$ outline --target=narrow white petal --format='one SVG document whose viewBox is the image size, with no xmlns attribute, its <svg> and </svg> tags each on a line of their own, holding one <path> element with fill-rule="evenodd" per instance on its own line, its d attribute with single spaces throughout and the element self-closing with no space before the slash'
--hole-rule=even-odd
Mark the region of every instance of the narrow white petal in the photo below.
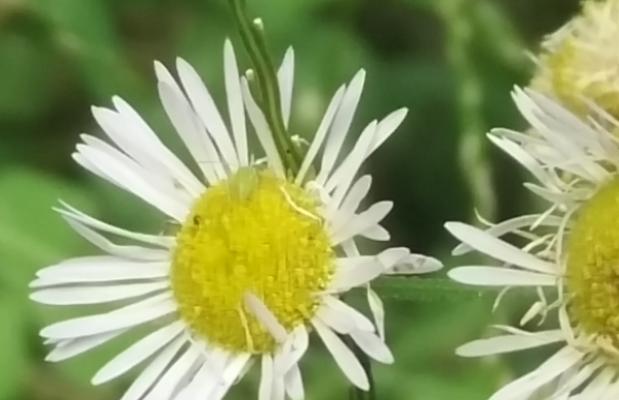
<svg viewBox="0 0 619 400">
<path fill-rule="evenodd" d="M 276 173 L 283 177 L 285 173 L 282 161 L 279 153 L 277 149 L 270 129 L 264 115 L 256 103 L 251 93 L 246 79 L 242 78 L 242 90 L 243 98 L 247 111 L 260 143 L 267 157 L 269 165 L 274 169 Z"/>
<path fill-rule="evenodd" d="M 332 219 L 335 219 L 339 222 L 333 223 L 333 229 L 336 230 L 346 223 L 348 223 L 358 209 L 363 200 L 369 192 L 373 178 L 369 175 L 365 175 L 361 177 L 354 183 L 349 192 L 344 199 L 341 206 L 332 215 Z"/>
<path fill-rule="evenodd" d="M 73 230 L 92 244 L 100 249 L 104 252 L 115 256 L 132 260 L 155 261 L 163 261 L 169 259 L 169 250 L 158 249 L 132 245 L 116 245 L 106 238 L 97 232 L 81 223 L 65 217 L 65 220 Z"/>
<path fill-rule="evenodd" d="M 294 79 L 294 52 L 291 46 L 289 47 L 286 52 L 283 60 L 277 74 L 279 88 L 281 101 L 281 109 L 284 123 L 287 130 L 289 124 L 292 100 Z"/>
<path fill-rule="evenodd" d="M 120 353 L 102 367 L 95 375 L 92 379 L 92 384 L 97 385 L 111 380 L 123 374 L 132 368 L 163 348 L 183 331 L 184 327 L 184 322 L 177 321 L 158 330 L 148 335 L 135 343 Z"/>
<path fill-rule="evenodd" d="M 374 204 L 362 213 L 355 215 L 349 223 L 332 233 L 333 238 L 332 239 L 333 245 L 338 244 L 355 236 L 383 220 L 393 207 L 393 202 L 389 201 L 382 201 Z"/>
<path fill-rule="evenodd" d="M 370 154 L 380 147 L 391 135 L 401 124 L 405 118 L 408 112 L 408 108 L 401 108 L 391 113 L 384 118 L 379 122 L 375 136 L 371 146 Z"/>
<path fill-rule="evenodd" d="M 340 153 L 345 138 L 348 133 L 360 99 L 365 79 L 365 70 L 360 70 L 352 79 L 344 94 L 341 102 L 329 131 L 327 140 L 321 163 L 319 175 L 316 179 L 322 185 L 330 175 L 333 168 Z"/>
<path fill-rule="evenodd" d="M 83 285 L 77 286 L 51 288 L 39 290 L 30 294 L 30 299 L 41 304 L 56 305 L 100 304 L 138 297 L 168 288 L 170 283 L 164 280 L 160 282 L 138 283 L 85 287 Z"/>
<path fill-rule="evenodd" d="M 157 380 L 162 373 L 170 363 L 182 347 L 187 341 L 186 337 L 181 336 L 168 345 L 163 351 L 158 354 L 155 358 L 139 375 L 133 382 L 120 400 L 138 400 L 143 399 L 143 396 Z"/>
<path fill-rule="evenodd" d="M 385 364 L 391 364 L 394 362 L 394 358 L 390 350 L 381 338 L 380 338 L 374 333 L 365 331 L 357 330 L 350 333 L 350 335 L 360 349 L 375 360 Z"/>
<path fill-rule="evenodd" d="M 215 184 L 225 174 L 223 164 L 213 142 L 196 115 L 194 111 L 182 92 L 177 88 L 171 86 L 166 82 L 160 81 L 158 85 L 159 95 L 167 115 L 186 147 L 189 151 L 205 177 L 210 184 Z"/>
<path fill-rule="evenodd" d="M 231 169 L 235 170 L 238 166 L 238 159 L 228 131 L 218 110 L 205 84 L 193 67 L 183 59 L 177 58 L 177 68 L 181 82 L 195 110 L 212 137 L 221 155 Z"/>
<path fill-rule="evenodd" d="M 247 141 L 245 114 L 243 103 L 239 72 L 233 47 L 230 40 L 226 39 L 224 46 L 224 61 L 225 83 L 227 98 L 229 115 L 239 162 L 241 166 L 247 166 L 249 163 L 249 153 Z"/>
<path fill-rule="evenodd" d="M 371 321 L 366 316 L 337 297 L 333 296 L 326 296 L 322 299 L 326 306 L 333 310 L 343 319 L 349 319 L 355 330 L 374 332 L 375 328 Z"/>
<path fill-rule="evenodd" d="M 94 229 L 144 243 L 148 244 L 157 245 L 166 248 L 171 248 L 175 243 L 175 238 L 170 236 L 145 234 L 131 231 L 103 222 L 83 212 L 61 200 L 60 203 L 64 208 L 55 207 L 54 210 L 63 216 L 81 223 Z"/>
<path fill-rule="evenodd" d="M 232 385 L 237 379 L 239 375 L 243 371 L 251 356 L 247 353 L 241 353 L 233 358 L 224 369 L 222 378 L 215 389 L 206 396 L 207 400 L 221 400 L 229 390 Z"/>
<path fill-rule="evenodd" d="M 363 390 L 369 390 L 369 380 L 362 366 L 353 353 L 332 331 L 317 320 L 312 320 L 312 323 L 321 339 L 333 357 L 337 365 L 352 384 Z"/>
<path fill-rule="evenodd" d="M 343 258 L 337 259 L 337 267 L 335 273 L 329 286 L 329 290 L 336 291 L 341 291 L 367 283 L 382 274 L 400 260 L 409 255 L 408 249 L 404 248 L 390 248 L 373 257 L 366 256 Z"/>
<path fill-rule="evenodd" d="M 522 228 L 530 227 L 536 223 L 540 226 L 558 226 L 562 223 L 562 218 L 555 216 L 548 216 L 540 221 L 540 214 L 535 214 L 531 215 L 525 215 L 506 220 L 494 225 L 486 230 L 487 233 L 496 237 L 500 237 L 506 234 Z M 469 252 L 473 249 L 465 243 L 461 243 L 452 251 L 452 255 L 456 256 L 465 254 Z"/>
<path fill-rule="evenodd" d="M 149 280 L 167 277 L 169 270 L 169 262 L 135 262 L 117 257 L 109 256 L 95 256 L 93 257 L 80 257 L 76 259 L 71 259 L 73 263 L 61 263 L 53 266 L 47 267 L 37 271 L 37 275 L 40 279 L 38 287 L 63 284 L 78 283 L 101 283 L 128 280 Z"/>
<path fill-rule="evenodd" d="M 446 229 L 456 238 L 483 253 L 496 259 L 528 269 L 545 273 L 553 273 L 557 270 L 554 265 L 526 252 L 483 231 L 473 226 L 457 222 L 449 222 L 445 224 Z"/>
<path fill-rule="evenodd" d="M 477 357 L 511 352 L 531 348 L 538 347 L 564 340 L 566 340 L 561 330 L 551 330 L 527 334 L 513 335 L 515 334 L 496 336 L 489 338 L 476 340 L 465 344 L 456 349 L 456 354 L 463 357 Z"/>
<path fill-rule="evenodd" d="M 249 292 L 244 295 L 244 302 L 246 306 L 263 326 L 273 337 L 277 342 L 281 343 L 285 341 L 287 336 L 286 330 L 280 323 L 277 318 L 268 308 L 265 303 L 255 295 Z"/>
<path fill-rule="evenodd" d="M 384 306 L 382 301 L 376 292 L 368 285 L 367 290 L 367 297 L 369 306 L 372 313 L 377 330 L 381 339 L 385 340 L 385 313 Z"/>
<path fill-rule="evenodd" d="M 169 192 L 164 192 L 159 188 L 153 186 L 138 173 L 140 167 L 121 164 L 120 161 L 97 149 L 92 147 L 81 145 L 77 145 L 80 155 L 93 164 L 98 166 L 100 170 L 104 171 L 106 175 L 113 178 L 108 180 L 140 198 L 147 203 L 180 222 L 183 222 L 188 209 L 189 204 L 184 203 L 180 197 L 172 197 Z"/>
<path fill-rule="evenodd" d="M 564 347 L 541 365 L 534 371 L 519 378 L 505 386 L 491 396 L 489 400 L 517 400 L 525 398 L 540 387 L 549 382 L 579 362 L 584 355 L 571 347 Z"/>
<path fill-rule="evenodd" d="M 92 335 L 135 326 L 161 317 L 176 311 L 176 304 L 167 296 L 168 298 L 141 308 L 136 312 L 135 307 L 128 306 L 108 313 L 75 318 L 53 324 L 42 329 L 41 336 L 49 338 L 66 339 Z"/>
<path fill-rule="evenodd" d="M 303 400 L 305 396 L 304 386 L 301 373 L 298 365 L 294 365 L 286 374 L 284 377 L 285 389 L 287 394 L 291 400 Z"/>
<path fill-rule="evenodd" d="M 189 347 L 185 351 L 163 374 L 144 399 L 145 400 L 166 400 L 170 399 L 175 390 L 188 373 L 193 365 L 198 359 L 202 353 L 200 346 L 193 343 L 190 343 Z"/>
<path fill-rule="evenodd" d="M 450 278 L 459 282 L 467 284 L 485 286 L 557 286 L 558 277 L 554 275 L 544 274 L 523 270 L 500 267 L 472 266 L 463 266 L 452 269 L 448 273 Z"/>
<path fill-rule="evenodd" d="M 333 192 L 331 207 L 339 207 L 344 197 L 348 191 L 355 176 L 368 155 L 372 141 L 377 131 L 377 121 L 375 120 L 366 126 L 353 148 L 335 172 L 328 179 L 324 186 L 328 193 Z"/>
<path fill-rule="evenodd" d="M 391 236 L 388 230 L 381 225 L 377 224 L 359 233 L 359 235 L 368 239 L 375 241 L 390 241 Z"/>
<path fill-rule="evenodd" d="M 442 269 L 443 265 L 439 259 L 419 254 L 410 254 L 406 257 L 405 257 L 394 264 L 391 268 L 387 269 L 386 274 L 401 275 L 422 274 L 435 272 Z"/>
<path fill-rule="evenodd" d="M 261 376 L 260 380 L 258 400 L 272 400 L 272 389 L 274 377 L 273 374 L 273 360 L 270 354 L 266 354 L 261 356 Z"/>
<path fill-rule="evenodd" d="M 66 340 L 61 340 L 50 353 L 46 356 L 45 360 L 51 362 L 57 362 L 65 360 L 93 349 L 123 334 L 127 330 L 123 329 L 90 336 Z"/>
<path fill-rule="evenodd" d="M 332 98 L 328 106 L 316 132 L 313 138 L 310 146 L 305 156 L 296 178 L 295 183 L 300 185 L 303 181 L 326 137 L 326 135 L 332 124 L 334 116 L 340 105 L 343 96 L 345 92 L 345 86 L 340 86 Z"/>
</svg>

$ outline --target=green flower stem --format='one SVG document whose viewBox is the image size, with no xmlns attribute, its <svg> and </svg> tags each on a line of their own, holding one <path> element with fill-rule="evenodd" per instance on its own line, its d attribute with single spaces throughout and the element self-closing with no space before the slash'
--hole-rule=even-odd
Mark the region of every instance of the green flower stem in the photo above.
<svg viewBox="0 0 619 400">
<path fill-rule="evenodd" d="M 461 132 L 460 143 L 460 161 L 475 205 L 485 217 L 492 219 L 496 211 L 496 201 L 492 187 L 490 166 L 487 157 L 487 149 L 485 137 L 486 128 L 482 115 L 482 85 L 471 56 L 472 39 L 474 26 L 472 22 L 471 11 L 476 8 L 478 2 L 463 0 L 451 0 L 453 1 L 436 2 L 436 9 L 442 18 L 447 29 L 447 55 L 452 67 L 458 87 L 458 112 Z"/>
<path fill-rule="evenodd" d="M 261 23 L 256 20 L 250 21 L 247 15 L 245 4 L 245 0 L 229 0 L 237 23 L 242 41 L 252 62 L 261 98 L 257 100 L 261 107 L 273 135 L 275 144 L 288 173 L 294 174 L 299 170 L 302 159 L 298 151 L 286 129 L 281 111 L 281 100 L 276 72 L 268 51 Z"/>
</svg>

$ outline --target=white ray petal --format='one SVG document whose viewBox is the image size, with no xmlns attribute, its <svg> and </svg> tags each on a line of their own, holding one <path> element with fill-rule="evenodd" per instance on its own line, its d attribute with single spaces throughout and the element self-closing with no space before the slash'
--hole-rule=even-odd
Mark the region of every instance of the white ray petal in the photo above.
<svg viewBox="0 0 619 400">
<path fill-rule="evenodd" d="M 69 339 L 83 336 L 87 336 L 135 326 L 161 317 L 175 312 L 177 307 L 168 293 L 164 298 L 157 296 L 158 302 L 151 304 L 152 298 L 140 302 L 111 312 L 83 317 L 79 317 L 52 324 L 42 329 L 40 333 L 42 337 L 62 339 Z M 148 306 L 142 306 L 137 313 L 135 309 L 137 304 L 148 304 Z"/>
<path fill-rule="evenodd" d="M 558 277 L 554 275 L 544 274 L 523 270 L 500 267 L 472 266 L 463 266 L 452 269 L 448 273 L 450 278 L 459 282 L 473 285 L 490 286 L 556 286 L 558 282 Z"/>
<path fill-rule="evenodd" d="M 344 94 L 341 102 L 329 131 L 325 148 L 321 162 L 319 174 L 316 180 L 319 184 L 324 185 L 325 181 L 331 174 L 333 168 L 340 153 L 345 138 L 348 133 L 360 99 L 365 79 L 365 70 L 360 70 L 352 79 Z"/>
<path fill-rule="evenodd" d="M 242 91 L 244 103 L 253 126 L 260 143 L 266 155 L 269 164 L 280 177 L 284 177 L 286 172 L 284 169 L 280 155 L 276 147 L 271 131 L 264 115 L 256 103 L 251 93 L 246 79 L 242 78 Z"/>
<path fill-rule="evenodd" d="M 272 390 L 274 377 L 273 374 L 273 360 L 270 354 L 264 354 L 261 358 L 261 376 L 260 380 L 258 400 L 272 400 Z"/>
<path fill-rule="evenodd" d="M 245 116 L 245 112 L 243 104 L 240 76 L 233 47 L 229 39 L 226 39 L 224 46 L 224 59 L 225 85 L 226 89 L 229 115 L 235 144 L 240 166 L 247 166 L 249 163 L 249 151 L 247 141 L 247 136 Z"/>
<path fill-rule="evenodd" d="M 149 280 L 166 277 L 169 271 L 169 262 L 131 262 L 130 260 L 109 256 L 96 256 L 92 257 L 82 257 L 75 259 L 71 259 L 72 263 L 62 263 L 41 269 L 36 274 L 40 278 L 37 285 L 31 284 L 31 287 L 38 287 L 74 283 L 99 283 L 129 280 Z"/>
<path fill-rule="evenodd" d="M 90 336 L 73 339 L 59 341 L 52 351 L 46 356 L 45 360 L 51 362 L 59 362 L 73 357 L 95 348 L 117 337 L 126 332 L 126 329 L 123 329 Z"/>
<path fill-rule="evenodd" d="M 183 331 L 184 327 L 184 322 L 177 321 L 155 331 L 136 342 L 109 361 L 99 370 L 92 379 L 92 384 L 97 385 L 111 380 L 122 375 L 163 348 Z"/>
<path fill-rule="evenodd" d="M 181 348 L 188 340 L 182 336 L 172 341 L 163 351 L 162 350 L 139 375 L 133 382 L 121 398 L 121 400 L 138 400 L 143 399 L 143 396 L 157 380 L 162 373 L 177 354 Z"/>
<path fill-rule="evenodd" d="M 72 229 L 81 236 L 92 244 L 100 249 L 104 252 L 119 257 L 126 258 L 130 260 L 157 261 L 169 260 L 169 251 L 165 250 L 133 245 L 116 245 L 106 238 L 97 232 L 81 223 L 71 219 L 63 217 Z"/>
<path fill-rule="evenodd" d="M 286 393 L 291 400 L 303 400 L 305 396 L 304 386 L 299 366 L 295 365 L 285 374 L 284 379 L 285 389 Z"/>
<path fill-rule="evenodd" d="M 372 280 L 386 271 L 399 261 L 408 256 L 408 249 L 404 248 L 391 248 L 385 250 L 374 257 L 368 256 L 341 258 L 337 259 L 337 265 L 335 273 L 330 283 L 329 288 L 330 291 L 337 291 L 344 290 L 364 284 Z"/>
<path fill-rule="evenodd" d="M 562 218 L 557 216 L 551 215 L 544 218 L 540 221 L 540 214 L 535 214 L 531 215 L 525 215 L 509 219 L 496 224 L 487 229 L 486 228 L 486 233 L 496 237 L 500 237 L 506 234 L 522 228 L 528 228 L 539 221 L 538 226 L 559 226 L 562 222 Z M 457 256 L 465 254 L 473 250 L 470 246 L 464 243 L 460 243 L 452 252 L 452 255 Z"/>
<path fill-rule="evenodd" d="M 353 330 L 358 330 L 370 332 L 374 332 L 375 328 L 371 321 L 366 316 L 337 297 L 333 296 L 325 296 L 323 299 L 324 305 L 331 309 L 343 320 L 350 320 L 350 324 L 353 328 Z"/>
<path fill-rule="evenodd" d="M 491 396 L 489 400 L 517 400 L 525 398 L 540 387 L 549 382 L 579 362 L 584 355 L 571 347 L 564 347 L 552 356 L 535 370 L 519 378 L 505 386 Z"/>
<path fill-rule="evenodd" d="M 232 385 L 237 379 L 240 373 L 244 370 L 245 366 L 249 361 L 251 356 L 247 353 L 242 353 L 233 357 L 224 369 L 222 378 L 215 389 L 207 395 L 207 400 L 221 400 L 229 390 Z"/>
<path fill-rule="evenodd" d="M 204 176 L 211 185 L 219 181 L 225 174 L 222 162 L 213 142 L 196 115 L 188 101 L 180 90 L 170 86 L 167 82 L 161 81 L 158 84 L 159 95 L 163 106 L 170 121 L 202 172 Z"/>
<path fill-rule="evenodd" d="M 71 305 L 100 304 L 138 297 L 168 288 L 169 282 L 163 281 L 161 282 L 135 283 L 111 285 L 87 287 L 82 285 L 78 286 L 49 288 L 35 291 L 30 294 L 30 299 L 41 304 L 56 305 Z"/>
<path fill-rule="evenodd" d="M 435 272 L 443 268 L 443 264 L 438 259 L 420 254 L 410 254 L 407 256 L 400 260 L 390 268 L 386 270 L 385 274 L 398 275 L 423 274 Z"/>
<path fill-rule="evenodd" d="M 144 243 L 148 244 L 157 245 L 169 249 L 175 244 L 176 240 L 174 237 L 170 236 L 145 234 L 131 231 L 103 222 L 83 212 L 60 199 L 60 204 L 65 208 L 55 207 L 53 209 L 65 217 L 74 220 L 94 229 Z"/>
<path fill-rule="evenodd" d="M 277 318 L 268 308 L 265 303 L 255 295 L 249 292 L 244 295 L 244 302 L 246 306 L 263 326 L 273 337 L 277 342 L 282 343 L 286 340 L 287 334 L 286 330 L 277 319 Z"/>
<path fill-rule="evenodd" d="M 376 134 L 372 143 L 369 156 L 381 146 L 401 124 L 405 118 L 408 113 L 408 108 L 401 108 L 391 113 L 384 118 L 380 121 L 377 127 Z"/>
<path fill-rule="evenodd" d="M 339 107 L 345 92 L 345 86 L 340 86 L 332 98 L 328 106 L 316 132 L 313 137 L 311 144 L 307 152 L 297 175 L 294 182 L 299 185 L 303 182 L 321 146 L 324 141 L 333 121 L 335 114 Z"/>
<path fill-rule="evenodd" d="M 181 58 L 177 58 L 177 68 L 180 79 L 184 89 L 188 96 L 196 112 L 212 137 L 214 142 L 223 158 L 231 169 L 234 170 L 238 167 L 238 158 L 230 137 L 229 133 L 219 112 L 205 84 L 193 67 L 187 62 Z"/>
<path fill-rule="evenodd" d="M 289 47 L 286 51 L 281 65 L 277 73 L 278 83 L 280 94 L 282 116 L 287 130 L 288 128 L 290 117 L 292 100 L 294 81 L 294 52 L 292 47 Z"/>
<path fill-rule="evenodd" d="M 381 338 L 380 338 L 374 333 L 365 331 L 357 330 L 350 333 L 350 335 L 360 349 L 375 360 L 385 364 L 391 364 L 394 362 L 394 358 L 390 350 Z"/>
<path fill-rule="evenodd" d="M 336 245 L 357 235 L 374 225 L 382 221 L 391 210 L 393 206 L 393 202 L 389 201 L 382 201 L 374 204 L 360 214 L 356 214 L 349 222 L 336 231 L 332 232 L 332 244 Z"/>
<path fill-rule="evenodd" d="M 144 400 L 169 400 L 179 384 L 186 376 L 189 372 L 191 368 L 201 355 L 202 351 L 199 345 L 192 343 L 189 346 L 177 360 L 172 363 L 159 379 L 156 384 L 152 387 L 147 396 L 144 397 Z"/>
<path fill-rule="evenodd" d="M 343 225 L 347 224 L 358 209 L 361 203 L 365 198 L 369 192 L 372 181 L 371 175 L 364 175 L 355 182 L 344 199 L 341 206 L 337 209 L 331 212 L 330 219 L 335 220 L 332 224 L 334 230 L 338 229 Z"/>
<path fill-rule="evenodd" d="M 368 155 L 372 141 L 377 131 L 377 121 L 375 120 L 369 123 L 360 135 L 352 150 L 346 157 L 334 173 L 330 176 L 325 184 L 325 190 L 330 193 L 333 191 L 332 202 L 329 206 L 337 208 L 341 204 L 342 200 L 348 191 L 355 176 Z"/>
<path fill-rule="evenodd" d="M 147 203 L 180 222 L 183 222 L 189 207 L 180 197 L 171 196 L 169 192 L 164 192 L 158 187 L 153 186 L 138 173 L 140 167 L 123 164 L 116 159 L 98 149 L 83 145 L 77 145 L 80 155 L 91 163 L 95 165 L 109 177 L 113 177 L 109 181 L 140 198 Z"/>
<path fill-rule="evenodd" d="M 526 252 L 491 235 L 473 226 L 457 222 L 449 222 L 445 224 L 446 229 L 455 237 L 475 249 L 496 259 L 528 269 L 539 272 L 554 274 L 556 270 L 554 265 Z"/>
<path fill-rule="evenodd" d="M 352 384 L 363 390 L 369 390 L 369 380 L 361 364 L 351 350 L 327 327 L 319 321 L 314 319 L 312 324 L 321 339 L 333 357 L 337 365 Z"/>
<path fill-rule="evenodd" d="M 367 290 L 367 298 L 370 309 L 372 313 L 377 330 L 380 338 L 385 340 L 385 313 L 384 306 L 382 301 L 376 292 L 368 285 Z"/>
<path fill-rule="evenodd" d="M 520 334 L 516 335 L 512 334 L 496 336 L 484 339 L 475 340 L 461 346 L 456 349 L 456 354 L 463 357 L 478 357 L 511 352 L 531 348 L 538 347 L 564 340 L 566 339 L 560 329 L 526 334 Z"/>
</svg>

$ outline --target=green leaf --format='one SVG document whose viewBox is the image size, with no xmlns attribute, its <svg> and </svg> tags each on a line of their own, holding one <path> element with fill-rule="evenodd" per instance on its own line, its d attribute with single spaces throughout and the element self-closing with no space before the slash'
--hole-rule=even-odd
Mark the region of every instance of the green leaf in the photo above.
<svg viewBox="0 0 619 400">
<path fill-rule="evenodd" d="M 373 283 L 373 287 L 382 298 L 395 301 L 416 302 L 432 302 L 439 301 L 458 302 L 469 299 L 487 299 L 497 295 L 497 290 L 464 285 L 458 283 L 446 278 L 404 277 L 383 277 Z"/>
<path fill-rule="evenodd" d="M 48 264 L 59 260 L 69 255 L 76 250 L 83 247 L 85 243 L 77 236 L 51 208 L 57 204 L 59 197 L 88 211 L 94 208 L 83 190 L 54 176 L 47 176 L 34 171 L 15 169 L 9 170 L 0 175 L 0 247 L 3 265 L 0 269 L 0 285 L 15 293 L 21 298 L 26 298 L 27 284 L 33 277 L 36 270 Z"/>
<path fill-rule="evenodd" d="M 25 329 L 24 313 L 22 312 L 19 300 L 5 294 L 0 297 L 0 372 L 0 399 L 11 399 L 15 397 L 24 381 L 28 365 L 27 354 L 28 350 L 27 345 L 27 335 Z"/>
</svg>

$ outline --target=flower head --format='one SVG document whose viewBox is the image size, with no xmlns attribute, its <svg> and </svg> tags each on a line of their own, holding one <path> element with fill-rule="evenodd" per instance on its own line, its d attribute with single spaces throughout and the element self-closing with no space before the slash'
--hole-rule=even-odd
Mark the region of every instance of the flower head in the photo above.
<svg viewBox="0 0 619 400">
<path fill-rule="evenodd" d="M 38 271 L 31 298 L 40 303 L 56 305 L 108 304 L 109 311 L 58 322 L 44 328 L 41 334 L 53 348 L 47 360 L 60 362 L 111 340 L 140 325 L 149 324 L 153 331 L 113 358 L 94 375 L 94 385 L 118 377 L 148 359 L 147 364 L 122 399 L 222 399 L 255 358 L 261 360 L 260 400 L 303 398 L 303 385 L 298 363 L 308 347 L 308 333 L 315 330 L 351 383 L 365 390 L 370 385 L 363 367 L 339 336 L 349 336 L 361 350 L 380 362 L 389 363 L 394 359 L 384 341 L 383 312 L 380 300 L 368 284 L 380 275 L 404 269 L 416 274 L 441 267 L 436 260 L 410 253 L 407 248 L 389 248 L 378 254 L 361 255 L 355 240 L 360 237 L 382 242 L 389 239 L 389 233 L 380 223 L 392 207 L 391 201 L 380 201 L 368 207 L 362 206 L 371 188 L 371 176 L 356 177 L 364 161 L 395 131 L 407 112 L 402 109 L 367 125 L 348 154 L 341 151 L 362 92 L 365 75 L 362 71 L 335 92 L 298 171 L 286 170 L 263 113 L 252 97 L 247 80 L 240 77 L 231 44 L 227 41 L 224 48 L 225 77 L 230 125 L 226 124 L 201 78 L 189 64 L 181 59 L 177 61 L 178 82 L 162 64 L 155 63 L 159 94 L 168 117 L 194 159 L 199 178 L 166 147 L 133 108 L 119 98 L 113 98 L 114 109 L 93 107 L 93 115 L 112 144 L 86 134 L 72 156 L 82 167 L 141 199 L 175 222 L 175 235 L 137 233 L 108 224 L 65 204 L 57 210 L 78 233 L 103 251 L 104 255 L 73 258 Z M 288 50 L 278 74 L 284 124 L 288 124 L 293 81 L 293 52 Z M 341 300 L 341 295 L 356 286 L 366 286 L 374 322 Z M 248 143 L 248 128 L 254 131 L 264 153 L 251 154 Z M 123 245 L 112 241 L 109 237 L 122 238 Z"/>
<path fill-rule="evenodd" d="M 585 0 L 582 6 L 582 12 L 553 34 L 542 44 L 542 51 L 538 59 L 538 69 L 531 86 L 535 89 L 554 96 L 574 112 L 582 116 L 588 114 L 584 99 L 594 100 L 601 108 L 619 118 L 619 72 L 616 67 L 619 62 L 619 54 L 616 50 L 616 44 L 619 39 L 619 0 Z"/>
<path fill-rule="evenodd" d="M 496 260 L 497 264 L 486 266 L 460 266 L 448 272 L 451 278 L 466 284 L 510 288 L 528 288 L 536 290 L 538 298 L 520 320 L 521 327 L 499 326 L 501 335 L 468 343 L 456 350 L 460 355 L 469 357 L 504 353 L 559 343 L 562 347 L 538 368 L 505 386 L 492 396 L 492 400 L 521 399 L 617 399 L 619 394 L 619 240 L 619 145 L 612 133 L 617 128 L 613 119 L 601 110 L 592 105 L 592 117 L 585 122 L 552 100 L 535 92 L 516 89 L 514 98 L 519 110 L 532 126 L 534 134 L 527 134 L 505 129 L 494 129 L 489 136 L 491 141 L 515 159 L 532 174 L 537 182 L 524 185 L 548 204 L 548 208 L 542 212 L 519 216 L 482 229 L 452 221 L 445 226 L 462 243 L 453 251 L 458 255 L 474 249 Z M 550 315 L 556 315 L 557 327 L 533 332 L 522 328 L 538 317 L 540 324 Z M 510 243 L 508 237 L 515 239 L 519 246 Z"/>
</svg>

